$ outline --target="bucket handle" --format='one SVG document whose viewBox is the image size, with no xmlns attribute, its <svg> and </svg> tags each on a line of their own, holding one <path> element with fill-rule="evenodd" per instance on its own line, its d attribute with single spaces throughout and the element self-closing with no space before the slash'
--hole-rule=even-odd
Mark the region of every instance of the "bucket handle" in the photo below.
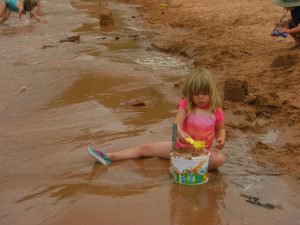
<svg viewBox="0 0 300 225">
<path fill-rule="evenodd" d="M 172 151 L 174 152 L 176 149 L 177 133 L 177 125 L 178 124 L 174 123 L 172 125 Z"/>
</svg>

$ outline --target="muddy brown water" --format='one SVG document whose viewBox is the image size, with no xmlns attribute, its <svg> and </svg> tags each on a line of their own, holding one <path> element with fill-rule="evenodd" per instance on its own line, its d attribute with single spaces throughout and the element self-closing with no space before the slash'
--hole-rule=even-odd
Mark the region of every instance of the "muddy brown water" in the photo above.
<svg viewBox="0 0 300 225">
<path fill-rule="evenodd" d="M 19 24 L 16 15 L 12 15 L 5 25 L 0 27 L 0 78 L 0 138 L 1 150 L 0 161 L 1 165 L 0 180 L 0 225 L 67 224 L 184 224 L 300 224 L 299 211 L 299 195 L 298 184 L 287 176 L 271 175 L 275 171 L 267 171 L 256 164 L 249 152 L 251 141 L 242 131 L 238 138 L 229 139 L 224 151 L 227 158 L 224 166 L 217 172 L 209 174 L 209 182 L 200 186 L 185 186 L 172 183 L 168 176 L 169 161 L 156 158 L 122 161 L 105 168 L 94 161 L 86 152 L 86 146 L 97 146 L 112 151 L 144 143 L 169 139 L 177 101 L 180 97 L 179 89 L 173 88 L 173 83 L 187 74 L 190 64 L 178 58 L 150 50 L 146 36 L 155 35 L 154 31 L 142 30 L 135 7 L 116 3 L 100 4 L 96 1 L 55 1 L 45 1 L 41 13 L 49 19 L 49 24 L 28 23 Z M 102 7 L 110 8 L 113 12 L 116 22 L 116 26 L 100 29 L 98 22 L 98 10 Z M 261 202 L 281 205 L 282 209 L 269 209 L 248 203 L 241 193 L 261 198 Z M 130 107 L 123 103 L 129 99 L 140 98 L 146 103 L 146 107 Z M 77 43 L 59 41 L 77 33 L 81 36 L 81 41 Z M 257 136 L 261 140 L 273 141 L 279 133 L 271 130 L 266 136 Z M 138 33 L 138 41 L 131 38 Z M 228 120 L 233 119 L 228 115 Z"/>
</svg>

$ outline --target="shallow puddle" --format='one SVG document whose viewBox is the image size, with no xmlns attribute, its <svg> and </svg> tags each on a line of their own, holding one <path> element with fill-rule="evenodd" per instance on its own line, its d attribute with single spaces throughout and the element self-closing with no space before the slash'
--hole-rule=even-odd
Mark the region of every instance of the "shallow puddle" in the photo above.
<svg viewBox="0 0 300 225">
<path fill-rule="evenodd" d="M 264 143 L 272 143 L 276 142 L 280 134 L 281 133 L 277 130 L 269 130 L 266 134 L 262 135 L 259 139 Z"/>
</svg>

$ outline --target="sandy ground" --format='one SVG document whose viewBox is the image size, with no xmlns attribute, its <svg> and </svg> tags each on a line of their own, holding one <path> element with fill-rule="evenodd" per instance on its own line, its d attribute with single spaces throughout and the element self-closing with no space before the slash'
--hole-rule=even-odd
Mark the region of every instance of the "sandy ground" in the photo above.
<svg viewBox="0 0 300 225">
<path fill-rule="evenodd" d="M 236 81 L 248 84 L 245 97 L 232 102 L 230 96 L 225 100 L 225 108 L 228 116 L 227 125 L 229 136 L 234 136 L 237 128 L 242 130 L 251 140 L 252 135 L 270 133 L 274 140 L 254 142 L 252 151 L 259 161 L 271 167 L 275 165 L 299 180 L 300 123 L 299 74 L 300 68 L 299 60 L 300 54 L 300 49 L 290 50 L 294 40 L 290 37 L 286 39 L 270 37 L 275 22 L 280 20 L 283 9 L 269 1 L 255 0 L 251 1 L 243 0 L 237 1 L 177 0 L 169 1 L 145 0 L 128 0 L 124 2 L 140 5 L 139 9 L 140 15 L 140 23 L 145 27 L 155 28 L 158 34 L 151 39 L 153 47 L 162 51 L 182 55 L 193 60 L 194 66 L 204 66 L 212 70 L 217 76 L 221 86 L 224 87 L 225 81 Z M 235 116 L 242 118 L 241 122 L 235 122 Z M 234 92 L 239 96 L 239 92 Z M 285 19 L 289 18 L 288 14 Z"/>
</svg>

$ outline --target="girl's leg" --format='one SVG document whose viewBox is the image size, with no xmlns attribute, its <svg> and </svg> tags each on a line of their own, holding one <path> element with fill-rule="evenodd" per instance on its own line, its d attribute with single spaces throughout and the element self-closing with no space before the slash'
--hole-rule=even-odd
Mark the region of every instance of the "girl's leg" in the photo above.
<svg viewBox="0 0 300 225">
<path fill-rule="evenodd" d="M 212 171 L 216 169 L 224 164 L 225 158 L 223 154 L 218 150 L 211 150 L 210 155 L 210 159 L 208 167 L 209 172 L 210 171 Z"/>
<path fill-rule="evenodd" d="M 118 161 L 128 159 L 133 159 L 147 157 L 158 157 L 168 159 L 170 158 L 170 152 L 172 148 L 172 143 L 170 142 L 156 142 L 158 143 L 154 143 L 144 144 L 138 147 L 131 148 L 127 149 L 117 152 L 111 153 L 107 153 L 107 156 L 113 161 Z"/>
</svg>

